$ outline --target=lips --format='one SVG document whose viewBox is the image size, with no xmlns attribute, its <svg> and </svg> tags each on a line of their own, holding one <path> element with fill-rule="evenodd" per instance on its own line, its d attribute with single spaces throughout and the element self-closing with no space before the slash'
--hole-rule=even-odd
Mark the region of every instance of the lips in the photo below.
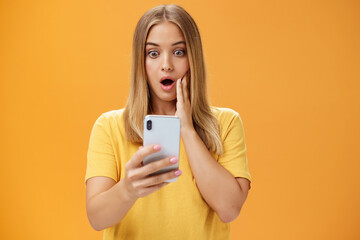
<svg viewBox="0 0 360 240">
<path fill-rule="evenodd" d="M 168 76 L 163 76 L 160 80 L 161 85 L 162 89 L 166 91 L 170 91 L 173 87 L 175 85 L 175 81 L 172 77 Z"/>
</svg>

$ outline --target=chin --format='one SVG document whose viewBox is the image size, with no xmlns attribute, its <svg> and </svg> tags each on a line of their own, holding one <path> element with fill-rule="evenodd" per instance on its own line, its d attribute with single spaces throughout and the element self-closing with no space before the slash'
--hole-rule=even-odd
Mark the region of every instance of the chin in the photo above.
<svg viewBox="0 0 360 240">
<path fill-rule="evenodd" d="M 176 100 L 176 95 L 175 94 L 173 95 L 164 95 L 159 98 L 163 101 L 171 102 Z"/>
<path fill-rule="evenodd" d="M 175 97 L 171 97 L 173 98 L 162 98 L 161 100 L 169 102 L 172 102 L 176 100 L 178 98 Z"/>
</svg>

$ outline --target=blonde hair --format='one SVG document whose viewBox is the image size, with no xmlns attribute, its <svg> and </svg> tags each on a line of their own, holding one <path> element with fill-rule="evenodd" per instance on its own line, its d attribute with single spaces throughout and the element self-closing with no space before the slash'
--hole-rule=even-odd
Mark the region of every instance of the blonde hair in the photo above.
<svg viewBox="0 0 360 240">
<path fill-rule="evenodd" d="M 142 143 L 143 129 L 143 120 L 145 116 L 151 112 L 151 105 L 149 87 L 147 83 L 147 77 L 145 69 L 145 45 L 147 37 L 151 27 L 162 22 L 167 21 L 174 23 L 181 29 L 185 39 L 190 68 L 190 75 L 189 94 L 191 105 L 191 111 L 194 127 L 199 136 L 210 151 L 219 155 L 223 153 L 223 148 L 220 136 L 218 121 L 212 113 L 207 96 L 206 83 L 206 73 L 201 40 L 199 31 L 193 19 L 182 7 L 173 4 L 171 5 L 160 5 L 146 12 L 139 21 L 136 27 L 133 39 L 132 54 L 132 63 L 130 89 L 129 97 L 125 108 L 124 115 L 125 132 L 128 141 L 135 143 Z"/>
</svg>

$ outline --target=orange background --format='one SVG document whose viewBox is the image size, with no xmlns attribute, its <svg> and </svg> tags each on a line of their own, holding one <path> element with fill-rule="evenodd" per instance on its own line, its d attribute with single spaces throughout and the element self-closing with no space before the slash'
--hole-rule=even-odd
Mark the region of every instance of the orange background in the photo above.
<svg viewBox="0 0 360 240">
<path fill-rule="evenodd" d="M 213 105 L 233 108 L 241 114 L 244 123 L 250 168 L 253 178 L 253 187 L 240 215 L 232 224 L 232 239 L 360 239 L 359 223 L 360 219 L 360 158 L 360 1 L 313 1 L 198 1 L 176 1 L 195 18 L 202 35 L 210 83 L 209 91 Z M 145 11 L 165 1 L 72 1 L 56 0 L 9 1 L 1 0 L 0 5 L 0 40 L 1 154 L 0 181 L 1 187 L 0 210 L 0 239 L 101 239 L 102 233 L 91 229 L 86 217 L 84 176 L 86 167 L 86 155 L 92 124 L 101 113 L 123 107 L 128 97 L 132 35 L 137 21 Z"/>
</svg>

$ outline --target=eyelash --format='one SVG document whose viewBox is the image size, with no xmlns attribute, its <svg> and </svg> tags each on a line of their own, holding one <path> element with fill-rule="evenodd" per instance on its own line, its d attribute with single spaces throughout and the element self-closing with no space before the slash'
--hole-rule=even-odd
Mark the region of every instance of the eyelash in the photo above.
<svg viewBox="0 0 360 240">
<path fill-rule="evenodd" d="M 185 50 L 175 50 L 174 54 L 175 54 L 177 56 L 183 56 L 187 53 L 186 52 Z M 177 55 L 175 53 L 178 52 L 182 52 L 182 55 Z"/>
<path fill-rule="evenodd" d="M 151 58 L 155 58 L 159 55 L 158 51 L 152 50 L 148 52 L 148 56 Z M 184 50 L 175 50 L 174 53 L 175 56 L 181 57 L 185 55 L 186 53 L 186 51 Z M 176 55 L 176 52 L 182 52 L 182 55 Z M 157 53 L 157 56 L 151 56 L 152 53 Z"/>
</svg>

